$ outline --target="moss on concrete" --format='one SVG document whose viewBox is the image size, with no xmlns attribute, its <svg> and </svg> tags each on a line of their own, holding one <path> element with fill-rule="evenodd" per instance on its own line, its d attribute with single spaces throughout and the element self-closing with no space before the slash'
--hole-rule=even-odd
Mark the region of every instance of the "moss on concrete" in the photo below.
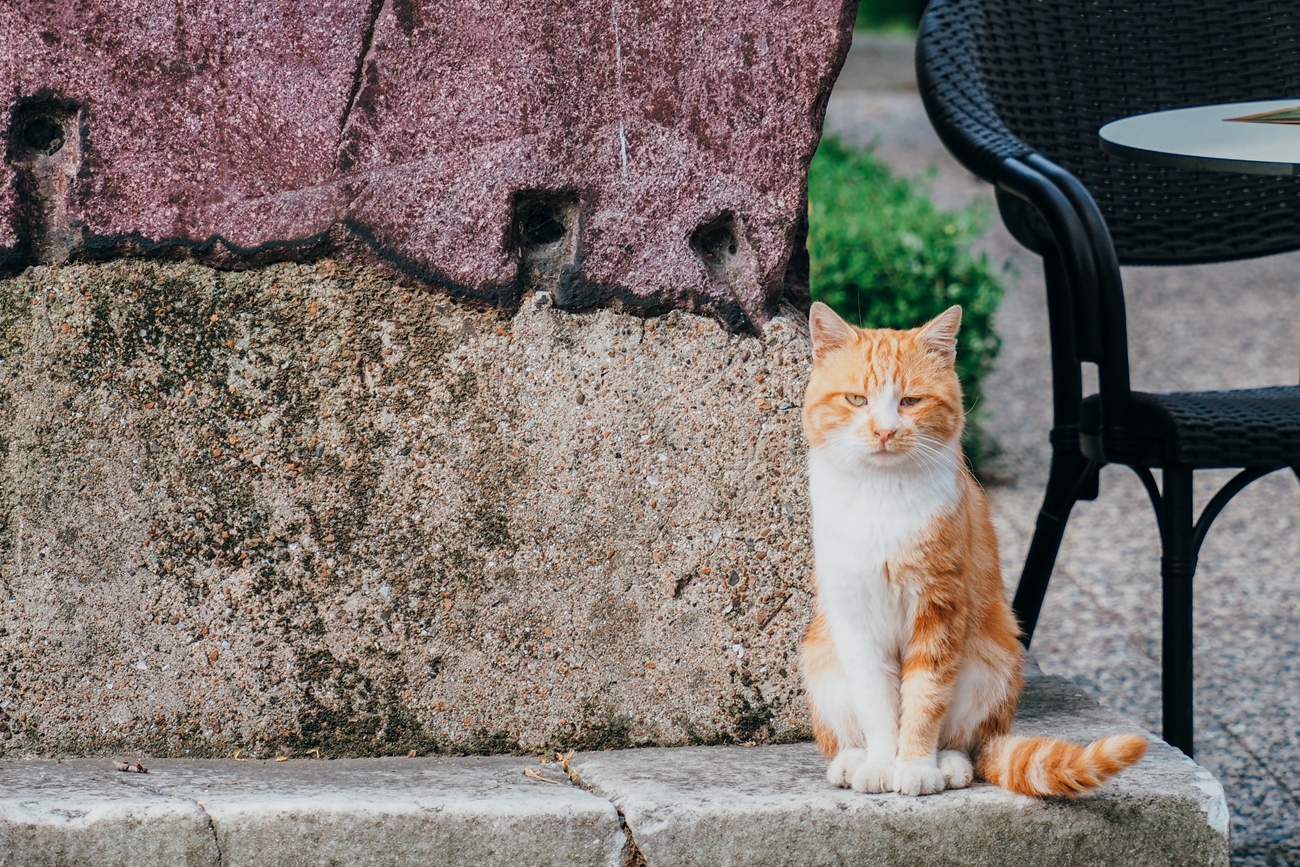
<svg viewBox="0 0 1300 867">
<path fill-rule="evenodd" d="M 800 321 L 779 316 L 759 336 L 730 334 L 712 320 L 679 313 L 649 320 L 606 310 L 576 316 L 531 301 L 511 317 L 407 290 L 356 264 L 327 261 L 224 273 L 189 264 L 128 261 L 29 270 L 0 284 L 0 708 L 0 745 L 8 754 L 266 755 L 314 750 L 330 755 L 428 754 L 787 739 L 807 732 L 792 652 L 811 597 L 798 403 L 809 359 Z"/>
</svg>

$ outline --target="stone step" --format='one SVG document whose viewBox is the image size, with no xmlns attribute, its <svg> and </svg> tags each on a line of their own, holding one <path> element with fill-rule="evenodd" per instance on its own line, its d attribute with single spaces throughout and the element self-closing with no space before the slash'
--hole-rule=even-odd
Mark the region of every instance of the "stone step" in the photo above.
<svg viewBox="0 0 1300 867">
<path fill-rule="evenodd" d="M 1228 861 L 1228 813 L 1222 788 L 1211 774 L 1151 734 L 1099 707 L 1068 680 L 1039 675 L 1028 678 L 1016 724 L 1017 733 L 1052 736 L 1079 742 L 1122 732 L 1138 732 L 1151 742 L 1146 758 L 1101 789 L 1073 800 L 1029 798 L 983 783 L 922 798 L 861 794 L 828 786 L 824 778 L 826 763 L 814 745 L 805 743 L 756 748 L 696 747 L 585 754 L 572 765 L 585 786 L 617 807 L 650 867 L 701 865 L 765 865 L 788 867 L 819 865 L 1054 865 L 1226 865 Z"/>
<path fill-rule="evenodd" d="M 1017 720 L 1017 731 L 1080 740 L 1132 730 L 1152 741 L 1147 757 L 1103 789 L 1075 800 L 1027 798 L 984 784 L 923 798 L 860 794 L 827 786 L 823 761 L 812 744 L 641 749 L 579 754 L 570 762 L 571 782 L 558 765 L 521 757 L 394 758 L 317 761 L 153 760 L 144 774 L 118 772 L 108 759 L 6 761 L 0 764 L 0 865 L 93 865 L 97 867 L 299 867 L 303 865 L 596 865 L 798 867 L 809 865 L 1227 865 L 1228 816 L 1222 788 L 1209 773 L 1149 734 L 1096 705 L 1067 680 L 1030 674 Z"/>
</svg>

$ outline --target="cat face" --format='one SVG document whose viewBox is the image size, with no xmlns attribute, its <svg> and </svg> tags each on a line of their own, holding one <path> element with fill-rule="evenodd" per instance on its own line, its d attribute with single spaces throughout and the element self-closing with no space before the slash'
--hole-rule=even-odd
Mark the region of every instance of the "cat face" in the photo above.
<svg viewBox="0 0 1300 867">
<path fill-rule="evenodd" d="M 961 390 L 954 366 L 957 333 L 962 309 L 956 305 L 922 327 L 906 331 L 887 329 L 860 329 L 846 323 L 824 304 L 814 303 L 809 317 L 814 350 L 814 366 L 804 400 L 804 430 L 813 449 L 830 453 L 848 465 L 922 468 L 951 453 L 959 441 L 964 419 Z"/>
</svg>

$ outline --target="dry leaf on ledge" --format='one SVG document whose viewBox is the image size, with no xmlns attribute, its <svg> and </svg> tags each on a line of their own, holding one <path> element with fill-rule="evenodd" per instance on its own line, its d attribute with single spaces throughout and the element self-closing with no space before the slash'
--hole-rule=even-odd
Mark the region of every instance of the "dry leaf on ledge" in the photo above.
<svg viewBox="0 0 1300 867">
<path fill-rule="evenodd" d="M 543 782 L 556 785 L 562 785 L 559 781 L 546 778 L 530 767 L 531 768 L 525 768 L 524 774 L 530 778 Z"/>
</svg>

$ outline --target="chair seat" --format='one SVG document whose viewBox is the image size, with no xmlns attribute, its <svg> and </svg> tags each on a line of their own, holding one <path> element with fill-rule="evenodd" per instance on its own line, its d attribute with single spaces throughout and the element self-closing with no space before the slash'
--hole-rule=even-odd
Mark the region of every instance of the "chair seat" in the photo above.
<svg viewBox="0 0 1300 867">
<path fill-rule="evenodd" d="M 1111 444 L 1100 442 L 1100 396 L 1088 396 L 1081 404 L 1080 430 L 1084 453 L 1116 462 L 1156 467 L 1178 464 L 1193 468 L 1300 466 L 1300 386 L 1283 386 L 1241 390 L 1158 394 L 1131 392 L 1130 439 L 1121 456 Z"/>
</svg>

